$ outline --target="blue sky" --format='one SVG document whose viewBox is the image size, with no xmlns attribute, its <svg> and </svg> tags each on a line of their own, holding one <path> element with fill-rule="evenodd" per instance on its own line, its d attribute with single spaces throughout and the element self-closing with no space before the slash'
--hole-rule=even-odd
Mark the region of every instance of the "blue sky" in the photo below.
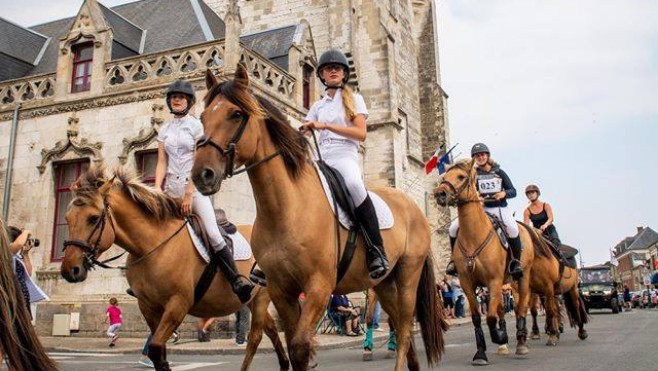
<svg viewBox="0 0 658 371">
<path fill-rule="evenodd" d="M 658 179 L 656 169 L 658 129 L 658 8 L 657 1 L 559 0 L 546 1 L 524 0 L 489 1 L 450 0 L 439 1 L 438 12 L 442 85 L 450 96 L 448 105 L 452 143 L 460 142 L 459 151 L 467 154 L 473 142 L 484 141 L 492 148 L 492 155 L 509 174 L 521 195 L 510 203 L 520 217 L 527 202 L 521 191 L 528 183 L 537 183 L 542 189 L 542 198 L 552 204 L 556 215 L 556 224 L 563 241 L 581 250 L 585 264 L 599 263 L 609 259 L 609 249 L 626 236 L 634 234 L 637 226 L 649 226 L 658 230 L 658 204 L 654 195 Z"/>
<path fill-rule="evenodd" d="M 510 203 L 520 216 L 526 204 L 522 189 L 531 182 L 539 184 L 542 189 L 542 197 L 553 205 L 556 215 L 556 224 L 563 240 L 579 248 L 586 264 L 601 263 L 609 258 L 609 249 L 626 236 L 634 234 L 636 226 L 650 226 L 658 231 L 658 204 L 654 195 L 658 179 L 656 168 L 658 129 L 658 1 L 646 0 L 550 0 L 437 0 L 442 86 L 450 95 L 448 108 L 452 143 L 460 142 L 457 152 L 468 153 L 473 142 L 484 141 L 491 147 L 493 157 L 502 164 L 522 194 Z M 3 17 L 27 26 L 75 15 L 82 0 L 0 0 Z M 124 0 L 100 0 L 108 6 L 131 2 Z"/>
</svg>

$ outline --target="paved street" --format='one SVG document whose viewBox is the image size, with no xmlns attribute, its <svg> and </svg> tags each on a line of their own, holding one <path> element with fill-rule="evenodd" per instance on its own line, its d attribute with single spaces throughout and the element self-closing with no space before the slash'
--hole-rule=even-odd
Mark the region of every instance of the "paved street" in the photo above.
<svg viewBox="0 0 658 371">
<path fill-rule="evenodd" d="M 590 336 L 586 341 L 578 340 L 574 329 L 567 329 L 562 337 L 560 345 L 556 349 L 544 346 L 545 337 L 538 341 L 531 341 L 531 352 L 527 357 L 499 356 L 491 351 L 497 349 L 489 344 L 489 359 L 491 364 L 485 369 L 492 370 L 576 370 L 658 370 L 658 354 L 654 348 L 658 337 L 658 310 L 635 310 L 631 312 L 613 315 L 606 311 L 592 311 L 592 322 L 588 328 Z M 136 363 L 138 355 L 127 355 L 51 353 L 64 370 L 109 370 L 144 369 Z M 394 362 L 384 358 L 384 344 L 377 344 L 381 347 L 376 353 L 376 361 L 365 363 L 361 361 L 361 354 L 358 348 L 327 350 L 318 355 L 319 370 L 385 370 L 392 369 Z M 447 344 L 446 353 L 440 366 L 441 370 L 472 370 L 470 363 L 475 348 L 471 324 L 453 328 L 446 334 Z M 242 359 L 241 355 L 217 356 L 170 355 L 170 360 L 175 370 L 238 370 Z M 274 354 L 257 354 L 252 370 L 275 370 L 276 361 Z M 512 329 L 511 321 L 508 321 L 508 330 Z M 422 341 L 417 337 L 417 344 Z M 514 343 L 510 348 L 513 352 Z"/>
</svg>

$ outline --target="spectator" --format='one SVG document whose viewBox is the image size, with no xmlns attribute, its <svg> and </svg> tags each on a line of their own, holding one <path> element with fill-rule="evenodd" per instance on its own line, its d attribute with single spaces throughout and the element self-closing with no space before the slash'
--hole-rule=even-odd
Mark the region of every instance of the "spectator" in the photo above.
<svg viewBox="0 0 658 371">
<path fill-rule="evenodd" d="M 149 333 L 143 347 L 140 358 L 138 361 L 139 364 L 150 368 L 154 368 L 152 361 L 148 357 L 149 347 L 152 340 L 153 334 Z M 172 335 L 173 343 L 176 344 L 180 339 L 180 335 L 178 331 L 179 330 L 175 330 Z"/>
<path fill-rule="evenodd" d="M 479 288 L 478 291 L 477 295 L 479 299 L 480 307 L 480 311 L 483 316 L 487 314 L 488 304 L 488 295 L 486 289 L 487 288 Z"/>
<path fill-rule="evenodd" d="M 463 291 L 459 280 L 456 276 L 450 282 L 452 289 L 452 295 L 454 306 L 454 313 L 456 318 L 464 318 L 464 303 L 465 299 Z"/>
<path fill-rule="evenodd" d="M 454 318 L 453 311 L 453 295 L 452 288 L 447 281 L 447 276 L 443 280 L 439 282 L 439 286 L 441 290 L 444 306 L 446 313 L 447 318 Z"/>
<path fill-rule="evenodd" d="M 379 301 L 378 300 L 375 302 L 375 306 L 373 312 L 372 327 L 374 331 L 375 331 L 381 332 L 385 330 L 381 328 L 379 322 L 381 314 L 381 305 Z"/>
<path fill-rule="evenodd" d="M 118 302 L 116 298 L 112 297 L 109 301 L 110 305 L 106 310 L 106 318 L 109 322 L 109 326 L 107 330 L 107 335 L 110 339 L 109 347 L 114 347 L 118 338 L 119 337 L 117 333 L 122 325 L 122 312 L 118 306 Z"/>
<path fill-rule="evenodd" d="M 218 318 L 212 317 L 214 318 L 199 318 L 197 323 L 197 327 L 198 341 L 201 342 L 210 342 L 211 338 L 211 334 L 209 329 L 216 320 Z"/>
<path fill-rule="evenodd" d="M 8 226 L 8 234 L 10 245 L 10 249 L 13 256 L 13 267 L 14 273 L 18 281 L 21 292 L 24 296 L 28 311 L 32 317 L 30 305 L 32 303 L 48 299 L 47 295 L 37 286 L 31 278 L 32 270 L 33 269 L 30 254 L 31 249 L 39 244 L 38 239 L 33 238 L 30 230 L 22 230 L 16 227 Z"/>
<path fill-rule="evenodd" d="M 336 313 L 344 319 L 345 329 L 345 335 L 350 336 L 358 336 L 360 315 L 359 309 L 352 306 L 351 305 L 346 295 L 333 295 L 331 299 L 330 309 Z"/>
<path fill-rule="evenodd" d="M 626 309 L 626 311 L 631 311 L 632 309 L 632 299 L 629 287 L 626 285 L 624 285 L 623 288 L 623 298 Z"/>
<path fill-rule="evenodd" d="M 237 346 L 245 346 L 246 344 L 245 342 L 247 338 L 247 331 L 249 330 L 250 318 L 250 313 L 249 309 L 247 305 L 243 305 L 239 312 L 235 312 L 236 320 L 235 324 L 236 326 L 236 335 L 235 342 Z"/>
</svg>

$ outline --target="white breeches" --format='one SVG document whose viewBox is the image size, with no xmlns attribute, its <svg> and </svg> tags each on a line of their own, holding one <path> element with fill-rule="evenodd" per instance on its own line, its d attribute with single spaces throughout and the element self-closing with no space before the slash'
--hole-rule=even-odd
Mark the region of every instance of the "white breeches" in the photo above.
<svg viewBox="0 0 658 371">
<path fill-rule="evenodd" d="M 519 236 L 519 232 L 518 225 L 514 219 L 510 210 L 506 207 L 490 207 L 492 208 L 485 207 L 485 211 L 495 216 L 502 221 L 507 234 L 511 238 L 516 238 Z M 457 237 L 457 233 L 459 226 L 459 219 L 457 218 L 453 220 L 449 228 L 449 236 L 453 238 Z"/>
<path fill-rule="evenodd" d="M 353 143 L 342 142 L 338 141 L 324 141 L 320 146 L 322 159 L 330 166 L 338 170 L 343 177 L 347 188 L 356 208 L 361 205 L 367 196 L 366 188 L 362 178 L 362 174 L 358 162 L 359 159 L 357 149 Z"/>
<path fill-rule="evenodd" d="M 214 252 L 222 249 L 226 246 L 226 242 L 220 232 L 215 217 L 215 213 L 211 202 L 210 197 L 202 195 L 196 189 L 193 194 L 192 207 L 192 212 L 198 216 L 203 224 Z M 184 178 L 177 179 L 172 176 L 168 176 L 165 187 L 165 192 L 173 197 L 183 198 L 188 181 Z"/>
</svg>

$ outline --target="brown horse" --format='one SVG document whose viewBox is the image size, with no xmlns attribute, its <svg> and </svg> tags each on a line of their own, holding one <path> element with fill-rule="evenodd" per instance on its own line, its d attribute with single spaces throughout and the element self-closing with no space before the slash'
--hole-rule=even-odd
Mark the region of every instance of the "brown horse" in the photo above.
<svg viewBox="0 0 658 371">
<path fill-rule="evenodd" d="M 543 295 L 546 314 L 547 332 L 549 336 L 546 345 L 553 346 L 557 345 L 559 337 L 560 311 L 556 295 L 563 295 L 566 311 L 572 327 L 578 326 L 578 336 L 582 341 L 588 337 L 583 325 L 588 322 L 588 317 L 581 297 L 578 291 L 579 275 L 577 269 L 565 266 L 561 272 L 559 262 L 551 252 L 547 243 L 541 236 L 541 232 L 529 226 L 522 224 L 530 236 L 534 245 L 545 253 L 536 254 L 532 263 L 532 271 L 530 285 L 532 293 Z M 536 338 L 538 329 L 535 333 L 536 323 L 536 311 L 531 311 L 533 318 L 533 328 L 532 337 Z"/>
<path fill-rule="evenodd" d="M 30 317 L 24 297 L 21 292 L 14 274 L 12 256 L 4 222 L 0 217 L 0 369 L 2 369 L 3 360 L 5 359 L 9 370 L 23 371 L 42 370 L 58 370 L 57 366 L 53 360 L 49 358 L 38 338 Z"/>
<path fill-rule="evenodd" d="M 435 283 L 430 245 L 430 230 L 427 220 L 415 202 L 402 192 L 391 188 L 380 188 L 373 190 L 385 200 L 393 211 L 395 222 L 392 228 L 381 232 L 391 268 L 387 276 L 377 280 L 370 279 L 367 269 L 363 239 L 359 236 L 354 257 L 345 276 L 337 283 L 337 262 L 348 235 L 347 230 L 339 227 L 310 158 L 306 140 L 290 124 L 285 116 L 266 99 L 252 94 L 246 70 L 239 65 L 233 80 L 221 82 L 209 71 L 206 76 L 208 94 L 205 99 L 206 106 L 202 115 L 206 136 L 199 145 L 192 173 L 195 184 L 204 195 L 219 191 L 222 181 L 233 174 L 235 166 L 246 165 L 256 202 L 257 212 L 252 234 L 253 248 L 260 266 L 268 277 L 268 289 L 283 322 L 289 353 L 294 370 L 305 370 L 314 351 L 311 340 L 330 295 L 360 291 L 373 286 L 384 310 L 393 318 L 398 338 L 398 350 L 395 370 L 402 370 L 406 359 L 410 370 L 419 370 L 419 364 L 411 339 L 411 329 L 414 310 L 420 325 L 429 364 L 438 364 L 443 348 L 443 330 L 447 325 L 443 318 L 439 299 L 434 288 Z M 301 306 L 297 298 L 302 291 L 307 295 Z"/>
<path fill-rule="evenodd" d="M 198 303 L 194 303 L 195 286 L 202 274 L 206 265 L 195 249 L 181 214 L 179 201 L 144 185 L 121 170 L 117 171 L 112 179 L 107 180 L 102 167 L 91 166 L 74 184 L 75 196 L 66 214 L 71 240 L 65 243 L 65 256 L 61 266 L 61 274 L 68 282 L 80 282 L 85 280 L 89 268 L 93 267 L 95 259 L 115 243 L 128 252 L 126 277 L 138 300 L 138 305 L 153 335 L 149 355 L 157 370 L 169 370 L 166 354 L 166 342 L 188 313 L 201 318 L 224 316 L 237 312 L 243 306 L 233 293 L 228 282 L 222 274 L 216 274 L 207 292 Z M 252 325 L 242 370 L 248 369 L 259 344 L 264 330 L 274 345 L 282 371 L 290 367 L 274 322 L 267 310 L 270 300 L 266 289 L 256 289 L 249 304 L 252 315 Z M 236 262 L 240 272 L 246 275 L 256 260 L 252 259 Z M 239 226 L 239 230 L 249 240 L 251 233 L 251 226 Z"/>
<path fill-rule="evenodd" d="M 503 346 L 508 342 L 505 317 L 505 311 L 502 301 L 502 287 L 504 282 L 509 279 L 507 272 L 507 253 L 496 234 L 490 221 L 485 212 L 475 186 L 476 175 L 473 160 L 463 160 L 449 168 L 434 193 L 438 203 L 444 206 L 457 204 L 460 227 L 456 244 L 459 248 L 455 249 L 453 256 L 457 269 L 462 288 L 468 300 L 476 337 L 477 351 L 472 361 L 473 365 L 488 365 L 484 335 L 481 326 L 481 317 L 475 293 L 476 286 L 488 287 L 490 296 L 489 309 L 487 315 L 487 323 L 493 343 Z M 515 307 L 516 319 L 517 355 L 524 355 L 528 353 L 526 319 L 530 296 L 529 278 L 535 253 L 532 240 L 526 230 L 520 229 L 520 237 L 524 247 L 521 259 L 524 275 L 518 286 L 519 299 Z M 499 353 L 506 354 L 506 347 L 500 347 Z"/>
</svg>

